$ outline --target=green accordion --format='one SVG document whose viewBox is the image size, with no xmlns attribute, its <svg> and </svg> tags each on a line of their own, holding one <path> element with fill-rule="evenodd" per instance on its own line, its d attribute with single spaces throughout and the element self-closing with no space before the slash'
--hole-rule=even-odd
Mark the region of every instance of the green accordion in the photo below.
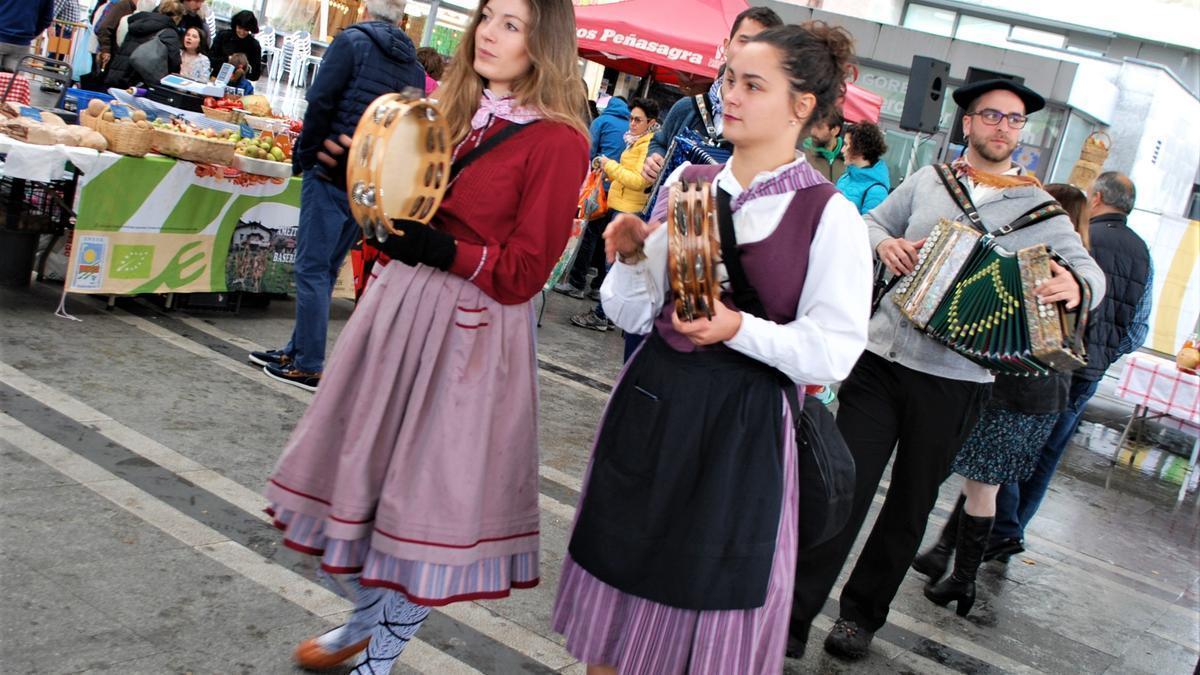
<svg viewBox="0 0 1200 675">
<path fill-rule="evenodd" d="M 1042 244 L 1018 250 L 1015 254 L 997 245 L 995 238 L 963 224 L 942 220 L 936 225 L 923 244 L 915 270 L 902 278 L 892 296 L 902 313 L 916 327 L 959 354 L 998 374 L 1040 376 L 1056 371 L 1070 371 L 1086 364 L 1084 337 L 1090 295 L 1087 284 L 1076 276 L 1081 288 L 1081 302 L 1077 312 L 1068 312 L 1063 303 L 1043 304 L 1035 297 L 1034 288 L 1051 277 L 1051 259 L 1075 273 L 1068 263 Z"/>
</svg>

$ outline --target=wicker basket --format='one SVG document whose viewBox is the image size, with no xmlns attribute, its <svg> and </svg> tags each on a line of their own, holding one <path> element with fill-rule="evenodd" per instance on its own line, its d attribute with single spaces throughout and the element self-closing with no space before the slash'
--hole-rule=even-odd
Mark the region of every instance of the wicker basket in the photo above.
<svg viewBox="0 0 1200 675">
<path fill-rule="evenodd" d="M 1100 166 L 1103 166 L 1109 154 L 1112 144 L 1111 137 L 1106 133 L 1102 131 L 1096 131 L 1091 134 L 1085 139 L 1080 156 L 1080 161 L 1090 162 Z"/>
<path fill-rule="evenodd" d="M 193 162 L 228 166 L 232 164 L 236 149 L 235 144 L 227 141 L 205 138 L 162 129 L 155 129 L 153 136 L 153 148 L 161 154 Z"/>
<path fill-rule="evenodd" d="M 236 110 L 213 108 L 202 106 L 203 113 L 206 117 L 220 121 L 239 125 L 245 112 L 241 110 Z"/>
<path fill-rule="evenodd" d="M 94 129 L 100 133 L 106 140 L 108 144 L 108 150 L 119 154 L 140 157 L 150 152 L 152 146 L 153 134 L 151 129 L 142 128 L 131 122 L 108 122 L 102 119 L 103 111 L 100 117 L 92 118 L 95 123 Z M 104 112 L 108 112 L 111 106 L 105 106 Z"/>
</svg>

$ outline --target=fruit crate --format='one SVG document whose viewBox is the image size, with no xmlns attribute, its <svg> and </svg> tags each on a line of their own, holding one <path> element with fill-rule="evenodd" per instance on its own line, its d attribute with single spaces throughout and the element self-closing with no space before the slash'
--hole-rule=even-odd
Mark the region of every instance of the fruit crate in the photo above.
<svg viewBox="0 0 1200 675">
<path fill-rule="evenodd" d="M 0 181 L 0 229 L 43 234 L 61 234 L 74 224 L 75 214 L 72 208 L 76 187 L 73 179 L 48 182 L 32 181 L 3 175 Z"/>
</svg>

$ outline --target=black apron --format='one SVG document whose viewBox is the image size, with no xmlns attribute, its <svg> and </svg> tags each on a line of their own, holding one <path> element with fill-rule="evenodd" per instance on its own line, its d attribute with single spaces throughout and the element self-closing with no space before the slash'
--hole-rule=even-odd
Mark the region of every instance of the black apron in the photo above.
<svg viewBox="0 0 1200 675">
<path fill-rule="evenodd" d="M 665 605 L 692 610 L 754 609 L 764 604 L 774 555 L 783 494 L 782 439 L 782 398 L 779 371 L 726 347 L 683 353 L 670 348 L 656 330 L 635 357 L 614 392 L 596 444 L 590 478 L 569 547 L 573 560 L 596 578 L 624 592 Z"/>
</svg>

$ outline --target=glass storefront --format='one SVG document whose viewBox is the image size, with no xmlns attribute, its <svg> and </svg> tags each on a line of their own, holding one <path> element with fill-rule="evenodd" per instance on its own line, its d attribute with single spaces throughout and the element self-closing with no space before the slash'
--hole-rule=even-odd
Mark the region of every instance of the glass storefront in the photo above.
<svg viewBox="0 0 1200 675">
<path fill-rule="evenodd" d="M 316 41 L 326 34 L 331 41 L 341 29 L 360 20 L 362 0 L 210 0 L 210 5 L 216 16 L 226 20 L 240 10 L 254 10 L 262 26 L 272 26 L 278 33 L 309 32 Z M 409 0 L 405 6 L 405 21 L 402 26 L 415 44 L 432 46 L 442 54 L 449 55 L 457 48 L 472 11 L 478 6 L 478 0 L 455 0 L 451 3 L 434 1 Z M 327 22 L 321 26 L 323 16 Z"/>
</svg>

